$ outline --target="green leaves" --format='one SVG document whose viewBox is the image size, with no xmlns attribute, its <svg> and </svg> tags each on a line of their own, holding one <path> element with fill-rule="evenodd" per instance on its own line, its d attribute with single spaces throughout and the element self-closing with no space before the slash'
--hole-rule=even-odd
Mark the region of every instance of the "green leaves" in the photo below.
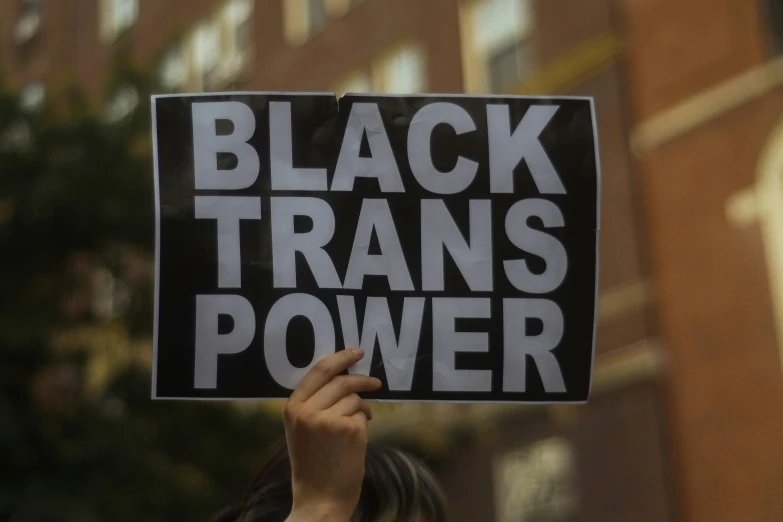
<svg viewBox="0 0 783 522">
<path fill-rule="evenodd" d="M 278 421 L 260 413 L 247 414 L 223 404 L 151 401 L 149 361 L 149 344 L 142 345 L 145 357 L 124 352 L 151 336 L 153 275 L 154 213 L 149 101 L 155 82 L 146 71 L 121 58 L 107 83 L 107 97 L 131 84 L 138 94 L 138 104 L 127 116 L 112 124 L 104 119 L 104 111 L 89 106 L 75 90 L 51 100 L 40 114 L 24 114 L 16 97 L 0 86 L 0 411 L 0 519 L 18 522 L 159 521 L 208 519 L 212 512 L 243 493 L 268 443 L 283 431 Z M 86 328 L 100 333 L 66 343 L 54 343 L 61 334 Z M 119 324 L 112 335 L 100 335 L 102 325 Z M 108 380 L 108 387 L 90 385 Z"/>
</svg>

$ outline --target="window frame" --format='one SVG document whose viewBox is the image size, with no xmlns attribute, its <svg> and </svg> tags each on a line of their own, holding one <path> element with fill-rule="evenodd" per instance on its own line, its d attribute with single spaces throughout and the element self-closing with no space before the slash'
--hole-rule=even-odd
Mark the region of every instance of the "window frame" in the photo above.
<svg viewBox="0 0 783 522">
<path fill-rule="evenodd" d="M 104 42 L 113 42 L 121 35 L 129 30 L 135 25 L 139 18 L 140 12 L 140 0 L 100 0 L 99 5 L 99 21 L 100 25 L 99 29 L 101 38 Z M 120 2 L 129 2 L 132 7 L 131 14 L 126 21 L 122 22 L 117 20 L 117 7 Z"/>
<path fill-rule="evenodd" d="M 310 40 L 327 27 L 331 21 L 342 17 L 365 2 L 367 0 L 317 0 L 323 4 L 324 16 L 323 23 L 314 28 L 310 22 L 309 0 L 283 0 L 283 25 L 286 42 L 293 46 L 301 46 Z"/>
<path fill-rule="evenodd" d="M 219 64 L 221 52 L 221 37 L 220 24 L 214 18 L 210 17 L 202 21 L 195 26 L 189 36 L 189 42 L 191 49 L 191 64 L 193 68 L 193 74 L 197 76 L 207 74 Z M 202 35 L 204 40 L 207 44 L 200 43 Z"/>
<path fill-rule="evenodd" d="M 429 69 L 430 62 L 426 47 L 419 42 L 407 40 L 394 45 L 379 55 L 365 66 L 355 68 L 339 79 L 334 90 L 338 97 L 353 91 L 346 89 L 354 80 L 360 77 L 366 78 L 370 89 L 367 94 L 387 94 L 392 93 L 388 76 L 388 68 L 398 56 L 409 49 L 418 53 L 421 59 L 420 80 L 420 87 L 415 91 L 394 94 L 422 94 L 428 91 L 430 78 Z"/>
<path fill-rule="evenodd" d="M 254 37 L 255 3 L 250 0 L 228 0 L 221 3 L 206 16 L 200 19 L 179 41 L 174 43 L 163 56 L 159 64 L 158 77 L 163 86 L 172 90 L 186 89 L 192 91 L 200 91 L 206 88 L 223 90 L 242 82 L 251 67 L 254 47 Z M 163 71 L 170 54 L 179 52 L 185 68 L 185 78 L 181 85 L 165 85 Z M 214 57 L 206 59 L 202 51 L 208 47 L 214 52 Z M 210 44 L 205 48 L 201 38 L 205 38 Z M 232 8 L 245 4 L 238 11 L 232 12 Z"/>
<path fill-rule="evenodd" d="M 187 85 L 189 77 L 189 66 L 187 49 L 187 45 L 181 41 L 177 41 L 169 46 L 162 57 L 158 69 L 158 75 L 160 83 L 163 87 L 169 90 L 178 90 L 183 88 Z M 167 82 L 165 70 L 173 61 L 179 61 L 184 71 L 183 78 L 177 82 Z"/>
<path fill-rule="evenodd" d="M 33 40 L 40 31 L 45 0 L 23 0 L 19 14 L 14 25 L 13 34 L 14 43 L 22 45 Z"/>
<path fill-rule="evenodd" d="M 356 94 L 370 94 L 375 92 L 371 68 L 368 65 L 367 67 L 357 68 L 352 71 L 340 79 L 337 86 L 334 90 L 338 97 L 351 93 Z M 363 91 L 359 90 L 351 89 L 349 85 L 356 83 L 360 83 L 365 79 L 369 89 Z"/>
<path fill-rule="evenodd" d="M 419 85 L 418 90 L 404 93 L 393 93 L 396 94 L 420 94 L 428 91 L 429 77 L 429 58 L 425 47 L 419 43 L 411 41 L 406 41 L 396 45 L 381 55 L 379 59 L 372 64 L 373 84 L 378 85 L 381 93 L 392 93 L 391 84 L 393 80 L 390 80 L 389 70 L 396 59 L 407 51 L 411 51 L 420 58 Z"/>
<path fill-rule="evenodd" d="M 474 30 L 480 7 L 485 3 L 493 0 L 460 0 L 459 7 L 460 40 L 463 71 L 463 87 L 465 92 L 475 94 L 480 93 L 507 92 L 510 88 L 497 91 L 492 90 L 491 81 L 490 64 L 492 57 L 496 56 L 511 45 L 518 49 L 521 45 L 534 45 L 534 38 L 536 27 L 536 19 L 535 4 L 533 0 L 514 0 L 519 4 L 520 16 L 524 13 L 529 14 L 529 23 L 507 40 L 510 45 L 506 47 L 498 45 L 492 54 L 484 54 L 482 49 L 478 49 Z M 519 70 L 519 51 L 517 51 L 517 66 L 518 84 L 524 81 L 523 71 Z M 533 74 L 537 67 L 533 58 L 534 64 L 528 72 Z M 536 52 L 534 47 L 530 54 L 535 57 Z"/>
<path fill-rule="evenodd" d="M 769 279 L 769 287 L 775 331 L 777 339 L 781 372 L 783 372 L 783 118 L 768 137 L 757 163 L 756 181 L 751 190 L 754 197 L 753 205 L 761 227 L 767 272 Z"/>
</svg>

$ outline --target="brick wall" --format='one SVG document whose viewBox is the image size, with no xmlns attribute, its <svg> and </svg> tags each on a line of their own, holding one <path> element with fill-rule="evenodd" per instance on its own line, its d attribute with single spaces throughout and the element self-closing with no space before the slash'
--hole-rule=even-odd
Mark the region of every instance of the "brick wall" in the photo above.
<svg viewBox="0 0 783 522">
<path fill-rule="evenodd" d="M 632 81 L 630 91 L 635 117 L 640 120 L 651 116 L 677 102 L 762 61 L 764 54 L 764 44 L 760 32 L 760 0 L 615 0 L 622 15 L 627 43 L 629 71 Z"/>
<path fill-rule="evenodd" d="M 725 205 L 731 194 L 754 183 L 758 158 L 769 133 L 783 113 L 783 90 L 740 107 L 644 155 L 640 160 L 649 250 L 661 336 L 667 349 L 674 444 L 682 494 L 682 515 L 685 522 L 778 521 L 783 515 L 783 386 L 762 241 L 759 227 L 733 229 L 726 220 Z M 635 121 L 642 121 L 764 60 L 764 42 L 758 1 L 669 0 L 656 2 L 627 0 L 622 3 L 627 24 L 630 83 Z"/>
<path fill-rule="evenodd" d="M 659 307 L 660 328 L 668 350 L 677 450 L 687 496 L 686 520 L 694 522 L 748 520 L 767 521 L 780 520 L 783 508 L 783 385 L 770 301 L 763 246 L 759 227 L 737 230 L 730 227 L 725 218 L 725 202 L 732 193 L 753 183 L 756 163 L 767 134 L 783 110 L 783 91 L 730 114 L 663 148 L 643 163 L 644 188 L 647 199 L 652 264 Z"/>
</svg>

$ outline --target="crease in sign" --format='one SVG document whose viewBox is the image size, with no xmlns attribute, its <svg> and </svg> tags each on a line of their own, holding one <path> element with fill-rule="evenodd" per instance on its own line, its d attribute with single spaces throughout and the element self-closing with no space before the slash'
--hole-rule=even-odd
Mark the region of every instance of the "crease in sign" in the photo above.
<svg viewBox="0 0 783 522">
<path fill-rule="evenodd" d="M 404 193 L 405 189 L 394 152 L 386 131 L 378 103 L 354 102 L 351 107 L 344 132 L 330 191 L 353 191 L 355 178 L 376 178 L 382 193 Z M 370 157 L 361 157 L 361 143 L 366 136 L 370 152 Z M 338 100 L 338 114 L 340 111 L 340 104 Z"/>
<path fill-rule="evenodd" d="M 491 386 L 487 386 L 488 380 L 481 378 L 490 370 L 459 370 L 437 359 L 433 359 L 433 386 L 437 391 L 452 392 L 480 392 L 487 393 L 491 392 Z"/>
<path fill-rule="evenodd" d="M 381 367 L 388 363 L 398 369 L 402 370 L 406 369 L 407 363 L 412 361 L 414 364 L 418 361 L 426 359 L 431 356 L 418 355 L 413 358 L 396 358 L 398 357 L 391 358 L 387 358 L 382 356 L 382 362 L 374 367 L 377 369 Z"/>
<path fill-rule="evenodd" d="M 381 297 L 368 297 L 365 304 L 363 324 L 360 332 L 355 299 L 351 296 L 337 296 L 337 303 L 345 344 L 349 346 L 359 346 L 367 352 L 366 358 L 352 367 L 351 373 L 369 374 L 376 346 L 378 346 L 383 361 L 390 361 L 390 366 L 384 365 L 389 390 L 411 390 L 415 366 L 404 363 L 398 365 L 398 361 L 415 361 L 420 345 L 420 338 L 425 299 L 421 297 L 404 298 L 399 336 L 395 333 L 387 298 Z"/>
</svg>

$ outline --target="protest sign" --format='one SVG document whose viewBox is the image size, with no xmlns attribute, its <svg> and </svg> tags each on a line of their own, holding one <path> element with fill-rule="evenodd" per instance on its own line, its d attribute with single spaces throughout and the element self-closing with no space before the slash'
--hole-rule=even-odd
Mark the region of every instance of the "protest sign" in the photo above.
<svg viewBox="0 0 783 522">
<path fill-rule="evenodd" d="M 381 378 L 384 387 L 367 398 L 412 401 L 585 402 L 591 385 L 596 311 L 599 173 L 593 99 L 574 97 L 381 96 L 292 93 L 224 93 L 201 95 L 164 95 L 152 97 L 157 212 L 156 281 L 153 398 L 285 398 L 315 362 L 341 348 L 361 346 L 368 355 L 350 371 Z"/>
</svg>

